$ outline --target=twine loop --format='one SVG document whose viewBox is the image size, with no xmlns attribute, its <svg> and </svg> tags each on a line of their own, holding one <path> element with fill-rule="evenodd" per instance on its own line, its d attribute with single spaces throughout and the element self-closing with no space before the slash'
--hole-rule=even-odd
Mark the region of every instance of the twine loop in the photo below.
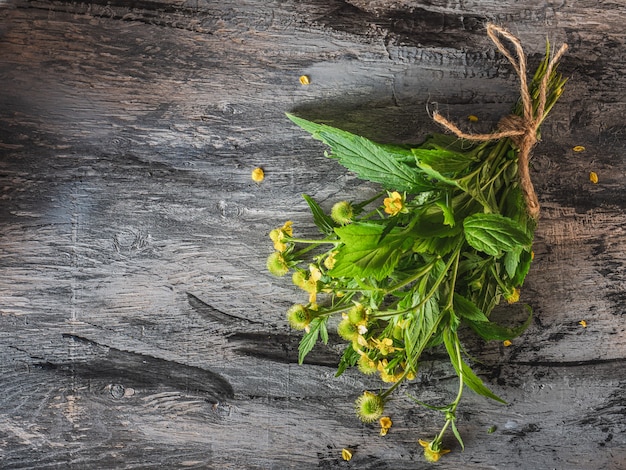
<svg viewBox="0 0 626 470">
<path fill-rule="evenodd" d="M 554 68 L 567 49 L 567 45 L 563 44 L 554 56 L 548 61 L 546 70 L 539 85 L 539 96 L 536 107 L 533 111 L 533 102 L 527 80 L 527 62 L 520 40 L 506 30 L 493 24 L 487 24 L 487 31 L 488 35 L 497 48 L 510 62 L 520 80 L 520 93 L 523 110 L 522 116 L 514 115 L 508 115 L 503 117 L 498 124 L 498 131 L 487 134 L 469 134 L 464 132 L 437 112 L 433 112 L 433 120 L 445 127 L 460 138 L 473 141 L 482 141 L 497 140 L 503 138 L 511 138 L 519 150 L 518 158 L 520 185 L 523 192 L 529 215 L 534 219 L 538 219 L 540 210 L 539 202 L 530 177 L 529 168 L 530 153 L 537 141 L 537 132 L 544 117 L 549 79 Z M 505 38 L 513 45 L 515 56 L 504 46 L 499 36 Z"/>
</svg>

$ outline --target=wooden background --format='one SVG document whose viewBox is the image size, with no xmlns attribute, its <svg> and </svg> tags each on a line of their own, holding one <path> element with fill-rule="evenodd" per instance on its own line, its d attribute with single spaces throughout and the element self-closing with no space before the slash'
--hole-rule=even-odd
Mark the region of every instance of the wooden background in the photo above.
<svg viewBox="0 0 626 470">
<path fill-rule="evenodd" d="M 435 466 L 444 469 L 626 469 L 626 342 L 622 320 L 626 307 L 626 124 L 626 54 L 625 5 L 619 0 L 165 0 L 84 2 L 19 0 L 0 3 L 0 468 L 151 468 L 284 469 L 289 468 L 426 469 L 417 438 L 432 439 L 442 417 L 411 404 L 406 393 L 434 403 L 451 398 L 457 385 L 445 355 L 436 352 L 423 365 L 419 379 L 402 388 L 387 408 L 395 424 L 384 439 L 375 426 L 360 425 L 353 412 L 353 400 L 365 389 L 377 389 L 379 383 L 354 371 L 333 378 L 342 343 L 334 335 L 329 346 L 316 348 L 303 366 L 296 365 L 299 334 L 286 326 L 284 310 L 304 296 L 285 279 L 272 278 L 263 267 L 272 247 L 267 232 L 291 218 L 298 234 L 314 233 L 302 192 L 310 194 L 328 208 L 339 199 L 362 198 L 376 191 L 322 155 L 324 149 L 284 117 L 287 110 L 387 142 L 419 142 L 434 127 L 427 112 L 434 107 L 462 124 L 470 113 L 480 117 L 475 129 L 487 132 L 518 96 L 516 78 L 484 34 L 488 20 L 506 27 L 521 38 L 535 65 L 547 39 L 571 45 L 560 69 L 571 79 L 565 93 L 543 128 L 543 141 L 535 150 L 532 173 L 544 209 L 534 249 L 536 258 L 521 296 L 537 313 L 530 329 L 509 348 L 466 338 L 480 376 L 510 404 L 503 406 L 467 392 L 457 421 L 467 447 L 463 453 L 450 435 L 444 443 L 454 450 Z M 266 180 L 257 186 L 249 177 L 256 165 L 265 168 Z M 351 462 L 340 460 L 343 446 L 355 451 Z M 589 171 L 599 174 L 599 184 L 589 183 Z M 302 73 L 311 78 L 309 87 L 298 83 Z"/>
</svg>

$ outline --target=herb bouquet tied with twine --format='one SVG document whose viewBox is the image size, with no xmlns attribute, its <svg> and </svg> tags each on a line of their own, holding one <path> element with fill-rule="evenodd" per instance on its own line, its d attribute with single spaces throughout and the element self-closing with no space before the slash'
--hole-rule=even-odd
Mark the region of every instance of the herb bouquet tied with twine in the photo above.
<svg viewBox="0 0 626 470">
<path fill-rule="evenodd" d="M 565 81 L 555 68 L 566 49 L 565 44 L 551 58 L 549 46 L 531 81 L 527 80 L 526 59 L 519 40 L 502 28 L 488 24 L 488 35 L 519 75 L 521 96 L 511 115 L 504 117 L 493 134 L 466 134 L 436 112 L 432 118 L 452 133 L 431 135 L 418 147 L 382 145 L 357 135 L 288 115 L 293 122 L 332 148 L 330 156 L 363 179 L 382 185 L 383 190 L 377 197 L 363 202 L 337 201 L 329 215 L 309 196 L 303 195 L 323 236 L 314 240 L 295 238 L 291 221 L 269 233 L 275 249 L 266 262 L 270 272 L 280 277 L 292 272 L 293 283 L 308 293 L 308 303 L 293 305 L 286 314 L 291 327 L 305 331 L 299 347 L 300 364 L 318 340 L 328 342 L 328 324 L 331 317 L 338 317 L 337 333 L 348 342 L 339 364 L 337 375 L 355 364 L 363 374 L 378 374 L 389 387 L 383 391 L 366 391 L 356 400 L 356 411 L 362 422 L 380 422 L 382 435 L 391 427 L 391 419 L 384 415 L 385 405 L 394 390 L 404 381 L 414 379 L 418 374 L 422 353 L 443 343 L 458 377 L 458 394 L 445 406 L 419 404 L 443 413 L 445 421 L 441 430 L 432 440 L 419 440 L 428 461 L 436 461 L 446 452 L 441 440 L 449 427 L 463 448 L 463 443 L 454 421 L 465 385 L 480 395 L 502 402 L 467 365 L 458 333 L 464 323 L 483 339 L 508 341 L 522 333 L 530 323 L 530 314 L 524 324 L 512 329 L 489 320 L 491 311 L 502 301 L 515 303 L 533 258 L 531 247 L 539 213 L 539 204 L 529 174 L 530 153 L 539 138 L 539 127 L 562 92 Z M 500 38 L 506 39 L 512 47 L 506 48 Z"/>
</svg>

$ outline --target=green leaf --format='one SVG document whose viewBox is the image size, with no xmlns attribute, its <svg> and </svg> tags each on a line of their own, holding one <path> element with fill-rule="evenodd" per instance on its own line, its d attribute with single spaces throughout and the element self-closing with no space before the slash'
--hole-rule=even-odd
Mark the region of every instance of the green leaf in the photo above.
<svg viewBox="0 0 626 470">
<path fill-rule="evenodd" d="M 466 169 L 471 163 L 475 161 L 472 154 L 467 152 L 461 153 L 449 150 L 435 145 L 432 149 L 420 148 L 412 149 L 413 154 L 417 159 L 420 164 L 427 164 L 439 173 L 450 174 L 456 174 Z"/>
<path fill-rule="evenodd" d="M 404 341 L 407 359 L 410 365 L 415 365 L 418 359 L 439 327 L 440 319 L 442 315 L 440 311 L 439 306 L 435 298 L 431 298 L 419 309 L 408 318 L 408 323 L 404 329 Z M 416 291 L 413 297 L 413 305 L 420 303 L 422 296 Z"/>
<path fill-rule="evenodd" d="M 444 335 L 444 343 L 452 364 L 454 367 L 458 375 L 463 377 L 463 383 L 466 385 L 476 393 L 499 402 L 506 404 L 506 402 L 492 392 L 489 388 L 485 386 L 483 382 L 461 358 L 460 365 L 455 345 L 458 341 L 458 337 L 453 332 L 447 329 Z"/>
<path fill-rule="evenodd" d="M 315 200 L 309 196 L 304 193 L 302 196 L 309 206 L 313 216 L 314 222 L 321 232 L 328 235 L 332 234 L 337 226 L 330 216 L 326 214 Z"/>
<path fill-rule="evenodd" d="M 513 328 L 505 327 L 491 321 L 475 321 L 466 319 L 466 323 L 481 337 L 486 340 L 497 340 L 501 341 L 514 339 L 523 333 L 531 323 L 532 319 L 532 310 L 528 305 L 526 307 L 529 313 L 528 317 L 522 325 Z"/>
<path fill-rule="evenodd" d="M 392 232 L 380 240 L 382 234 L 384 230 L 384 225 L 369 223 L 355 223 L 342 227 L 336 228 L 335 231 L 343 244 L 337 249 L 334 268 L 328 271 L 329 275 L 335 277 L 363 277 L 372 276 L 378 280 L 384 279 L 394 270 L 407 243 L 412 241 L 397 233 Z"/>
<path fill-rule="evenodd" d="M 343 374 L 347 368 L 355 365 L 360 357 L 360 356 L 354 349 L 350 343 L 344 350 L 343 354 L 338 365 L 338 368 L 335 377 L 338 377 Z"/>
<path fill-rule="evenodd" d="M 414 165 L 406 163 L 412 155 L 411 151 L 399 146 L 377 144 L 368 139 L 327 125 L 314 123 L 287 113 L 288 118 L 305 130 L 311 133 L 314 138 L 323 142 L 331 147 L 332 151 L 331 157 L 336 159 L 344 166 L 357 174 L 360 178 L 378 183 L 390 190 L 405 191 L 414 193 L 432 189 L 433 185 L 423 173 L 416 170 Z"/>
<path fill-rule="evenodd" d="M 466 240 L 470 246 L 491 256 L 500 256 L 503 251 L 509 251 L 530 246 L 532 239 L 517 222 L 507 217 L 497 214 L 492 214 L 478 213 L 465 218 L 463 223 Z"/>
<path fill-rule="evenodd" d="M 532 253 L 529 251 L 522 251 L 520 256 L 520 260 L 517 267 L 515 274 L 512 279 L 512 284 L 515 286 L 521 286 L 523 283 L 527 274 L 529 272 L 532 261 Z"/>
<path fill-rule="evenodd" d="M 514 279 L 520 260 L 521 254 L 524 250 L 521 248 L 519 248 L 506 252 L 504 258 L 504 264 L 506 272 L 510 279 Z"/>
<path fill-rule="evenodd" d="M 452 420 L 451 423 L 452 430 L 457 440 L 461 446 L 462 450 L 464 450 L 464 444 L 460 434 L 457 428 L 454 420 Z"/>
<path fill-rule="evenodd" d="M 455 221 L 453 210 L 448 204 L 443 201 L 438 201 L 434 204 L 441 208 L 443 215 L 444 219 L 443 223 L 450 227 L 454 227 Z"/>
<path fill-rule="evenodd" d="M 465 320 L 469 320 L 475 322 L 487 322 L 489 321 L 485 314 L 472 302 L 468 300 L 464 297 L 456 293 L 454 293 L 453 301 L 455 313 Z"/>
<path fill-rule="evenodd" d="M 321 329 L 322 331 L 322 337 L 326 336 L 326 343 L 328 339 L 327 332 L 324 336 L 324 331 L 326 331 L 326 322 L 329 317 L 317 317 L 312 320 L 309 326 L 309 331 L 304 334 L 299 345 L 299 355 L 298 364 L 302 364 L 307 354 L 312 350 L 318 339 Z"/>
</svg>

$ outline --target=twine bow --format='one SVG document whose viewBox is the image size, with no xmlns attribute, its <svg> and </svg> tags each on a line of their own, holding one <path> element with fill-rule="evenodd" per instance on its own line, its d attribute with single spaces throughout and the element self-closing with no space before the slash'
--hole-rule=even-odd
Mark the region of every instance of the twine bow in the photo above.
<svg viewBox="0 0 626 470">
<path fill-rule="evenodd" d="M 523 192 L 529 215 L 534 219 L 538 219 L 540 210 L 539 202 L 530 177 L 529 167 L 530 153 L 537 141 L 537 135 L 538 129 L 543 119 L 546 104 L 548 83 L 553 69 L 567 49 L 567 45 L 563 44 L 557 52 L 548 62 L 547 67 L 539 87 L 539 97 L 535 111 L 533 111 L 533 103 L 527 81 L 527 67 L 526 58 L 520 40 L 507 31 L 493 24 L 488 24 L 487 33 L 500 52 L 507 58 L 512 65 L 520 80 L 520 91 L 523 110 L 523 116 L 511 115 L 503 117 L 498 124 L 498 132 L 487 134 L 466 134 L 436 111 L 433 115 L 433 120 L 444 126 L 460 138 L 475 141 L 487 141 L 510 137 L 520 150 L 518 156 L 520 185 Z M 498 35 L 504 37 L 514 46 L 515 58 L 502 43 Z"/>
</svg>

